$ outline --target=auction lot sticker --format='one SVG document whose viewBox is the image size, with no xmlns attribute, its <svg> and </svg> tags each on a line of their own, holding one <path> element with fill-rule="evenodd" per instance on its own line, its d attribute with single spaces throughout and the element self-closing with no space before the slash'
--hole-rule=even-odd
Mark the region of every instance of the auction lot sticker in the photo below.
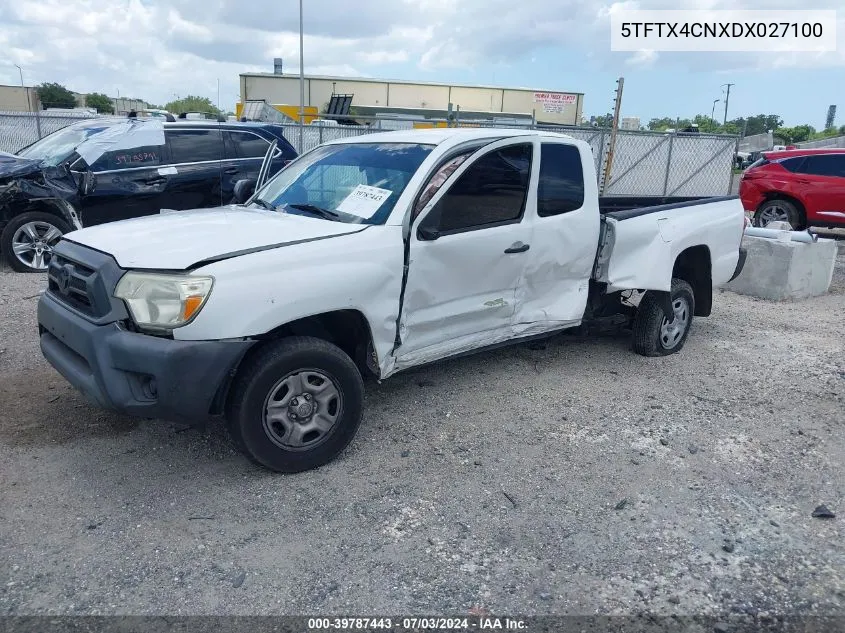
<svg viewBox="0 0 845 633">
<path fill-rule="evenodd" d="M 336 210 L 369 219 L 375 214 L 383 203 L 392 193 L 390 190 L 359 184 L 340 204 Z"/>
</svg>

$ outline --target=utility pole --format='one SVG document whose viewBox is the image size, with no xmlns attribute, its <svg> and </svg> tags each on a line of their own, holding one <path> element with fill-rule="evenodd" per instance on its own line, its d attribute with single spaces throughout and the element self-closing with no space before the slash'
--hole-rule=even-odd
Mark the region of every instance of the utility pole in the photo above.
<svg viewBox="0 0 845 633">
<path fill-rule="evenodd" d="M 615 93 L 615 101 L 610 140 L 602 185 L 601 190 L 603 194 L 610 179 L 611 170 L 620 115 L 622 94 L 624 82 L 624 77 L 617 78 L 617 87 Z"/>
<path fill-rule="evenodd" d="M 726 125 L 727 119 L 728 107 L 730 91 L 731 87 L 736 84 L 731 83 L 725 84 L 727 91 L 725 101 L 725 108 L 724 113 L 723 126 Z"/>
<path fill-rule="evenodd" d="M 304 101 L 305 97 L 304 82 L 304 53 L 303 30 L 303 0 L 299 0 L 299 39 L 300 49 L 299 53 L 300 71 L 300 76 L 299 80 L 300 86 L 300 100 L 299 123 L 299 154 L 303 153 L 304 149 Z"/>
</svg>

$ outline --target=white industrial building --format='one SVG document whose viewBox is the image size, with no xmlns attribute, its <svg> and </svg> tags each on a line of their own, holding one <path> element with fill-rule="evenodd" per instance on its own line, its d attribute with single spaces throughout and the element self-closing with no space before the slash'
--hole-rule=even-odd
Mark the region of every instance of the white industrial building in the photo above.
<svg viewBox="0 0 845 633">
<path fill-rule="evenodd" d="M 520 88 L 495 87 L 394 80 L 306 75 L 304 79 L 305 89 L 305 105 L 323 112 L 333 94 L 353 95 L 352 106 L 357 114 L 375 116 L 388 115 L 401 116 L 405 115 L 435 119 L 445 117 L 450 107 L 460 118 L 491 119 L 535 120 L 540 123 L 575 125 L 580 121 L 584 97 L 583 93 Z M 298 105 L 300 98 L 299 75 L 279 73 L 245 73 L 240 75 L 240 101 L 262 101 L 275 105 Z"/>
<path fill-rule="evenodd" d="M 620 122 L 620 129 L 627 130 L 632 130 L 636 131 L 640 129 L 640 117 L 623 117 Z"/>
</svg>

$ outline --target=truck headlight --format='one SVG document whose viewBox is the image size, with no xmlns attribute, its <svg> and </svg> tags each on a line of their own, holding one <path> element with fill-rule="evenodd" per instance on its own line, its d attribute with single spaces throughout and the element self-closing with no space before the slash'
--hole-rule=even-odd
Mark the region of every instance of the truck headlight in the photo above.
<svg viewBox="0 0 845 633">
<path fill-rule="evenodd" d="M 161 274 L 130 271 L 121 278 L 113 295 L 125 302 L 137 326 L 163 330 L 167 330 L 187 324 L 198 314 L 209 296 L 213 283 L 213 277 Z"/>
</svg>

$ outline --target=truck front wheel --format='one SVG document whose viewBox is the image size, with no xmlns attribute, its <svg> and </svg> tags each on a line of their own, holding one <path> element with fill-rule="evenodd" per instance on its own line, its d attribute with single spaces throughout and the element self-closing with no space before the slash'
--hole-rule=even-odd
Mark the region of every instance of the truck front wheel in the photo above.
<svg viewBox="0 0 845 633">
<path fill-rule="evenodd" d="M 636 353 L 645 356 L 664 356 L 675 353 L 681 350 L 687 338 L 692 322 L 695 309 L 694 291 L 688 282 L 673 277 L 671 284 L 670 298 L 672 311 L 672 319 L 667 318 L 662 305 L 660 296 L 652 291 L 647 291 L 641 300 L 633 323 L 633 348 Z"/>
<path fill-rule="evenodd" d="M 330 462 L 350 443 L 360 424 L 363 399 L 363 382 L 359 371 L 352 359 L 338 347 L 321 339 L 309 337 L 290 337 L 268 343 L 244 361 L 234 381 L 227 406 L 227 425 L 234 444 L 251 460 L 271 470 L 288 473 L 305 471 Z"/>
</svg>

